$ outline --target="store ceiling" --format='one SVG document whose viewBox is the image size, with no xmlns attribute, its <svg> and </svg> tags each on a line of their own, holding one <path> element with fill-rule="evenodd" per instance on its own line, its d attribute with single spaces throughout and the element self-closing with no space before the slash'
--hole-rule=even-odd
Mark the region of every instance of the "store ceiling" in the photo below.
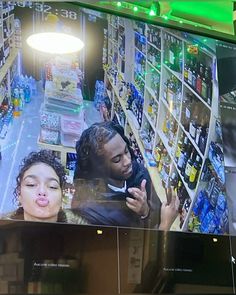
<svg viewBox="0 0 236 295">
<path fill-rule="evenodd" d="M 160 10 L 159 16 L 152 17 L 152 20 L 159 22 L 163 22 L 163 15 L 168 16 L 168 20 L 164 20 L 165 22 L 169 21 L 171 25 L 175 25 L 180 26 L 180 22 L 183 27 L 187 25 L 195 26 L 195 30 L 203 28 L 206 30 L 210 30 L 214 32 L 218 32 L 227 34 L 234 35 L 233 22 L 233 0 L 197 0 L 193 1 L 185 0 L 159 0 L 145 1 L 141 0 L 139 1 L 135 0 L 121 1 L 122 5 L 121 7 L 116 6 L 118 1 L 108 1 L 86 0 L 75 1 L 76 2 L 82 3 L 107 10 L 127 14 L 138 16 L 145 18 L 150 19 L 149 15 L 143 12 L 142 8 L 150 9 L 152 4 L 156 2 Z M 139 9 L 139 15 L 132 10 L 132 5 L 137 5 Z"/>
</svg>

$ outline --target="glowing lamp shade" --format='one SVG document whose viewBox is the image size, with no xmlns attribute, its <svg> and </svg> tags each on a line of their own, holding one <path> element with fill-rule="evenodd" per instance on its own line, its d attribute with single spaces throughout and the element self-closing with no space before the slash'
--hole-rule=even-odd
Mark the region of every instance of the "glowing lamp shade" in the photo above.
<svg viewBox="0 0 236 295">
<path fill-rule="evenodd" d="M 26 41 L 29 46 L 34 49 L 45 53 L 56 54 L 67 54 L 74 53 L 81 50 L 84 46 L 84 43 L 78 38 L 68 34 L 51 32 L 46 32 L 48 33 L 40 33 L 34 34 L 28 37 Z"/>
</svg>

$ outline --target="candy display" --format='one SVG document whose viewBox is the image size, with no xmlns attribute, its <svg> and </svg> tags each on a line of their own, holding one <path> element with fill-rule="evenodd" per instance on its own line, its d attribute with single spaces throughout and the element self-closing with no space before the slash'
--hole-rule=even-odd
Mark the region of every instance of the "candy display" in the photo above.
<svg viewBox="0 0 236 295">
<path fill-rule="evenodd" d="M 47 129 L 41 129 L 40 136 L 40 141 L 44 143 L 50 144 L 57 145 L 60 143 L 60 133 L 57 131 L 55 131 Z"/>
<path fill-rule="evenodd" d="M 56 113 L 52 113 L 45 110 L 42 110 L 40 116 L 40 124 L 42 128 L 51 130 L 58 131 L 60 130 L 60 116 Z"/>
</svg>

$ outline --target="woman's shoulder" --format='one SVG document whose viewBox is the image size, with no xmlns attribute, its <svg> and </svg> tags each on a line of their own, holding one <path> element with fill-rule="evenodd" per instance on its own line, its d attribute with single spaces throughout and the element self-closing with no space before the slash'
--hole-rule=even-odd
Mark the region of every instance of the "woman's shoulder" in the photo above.
<svg viewBox="0 0 236 295">
<path fill-rule="evenodd" d="M 19 210 L 15 210 L 15 211 L 10 212 L 0 215 L 0 219 L 7 220 L 24 220 L 24 217 L 22 212 L 19 212 Z"/>
</svg>

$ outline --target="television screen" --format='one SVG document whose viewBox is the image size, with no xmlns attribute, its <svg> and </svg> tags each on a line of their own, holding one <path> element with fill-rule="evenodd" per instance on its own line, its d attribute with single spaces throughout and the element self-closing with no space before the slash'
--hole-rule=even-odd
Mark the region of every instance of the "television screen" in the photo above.
<svg viewBox="0 0 236 295">
<path fill-rule="evenodd" d="M 225 166 L 235 168 L 234 143 L 234 101 L 235 95 L 234 70 L 235 47 L 222 41 L 142 21 L 88 9 L 74 4 L 49 2 L 33 3 L 27 2 L 4 2 L 2 8 L 2 27 L 0 36 L 3 43 L 0 54 L 1 82 L 0 136 L 1 140 L 0 180 L 1 196 L 0 207 L 1 219 L 6 219 L 88 225 L 120 226 L 132 228 L 147 228 L 159 230 L 222 235 L 234 233 L 231 216 L 235 203 L 227 192 L 227 180 Z M 29 46 L 27 40 L 30 35 L 53 30 L 57 32 L 74 35 L 84 42 L 84 47 L 79 52 L 67 54 L 41 52 Z M 56 49 L 61 49 L 66 42 L 61 42 Z M 47 51 L 49 43 L 44 42 Z"/>
</svg>

